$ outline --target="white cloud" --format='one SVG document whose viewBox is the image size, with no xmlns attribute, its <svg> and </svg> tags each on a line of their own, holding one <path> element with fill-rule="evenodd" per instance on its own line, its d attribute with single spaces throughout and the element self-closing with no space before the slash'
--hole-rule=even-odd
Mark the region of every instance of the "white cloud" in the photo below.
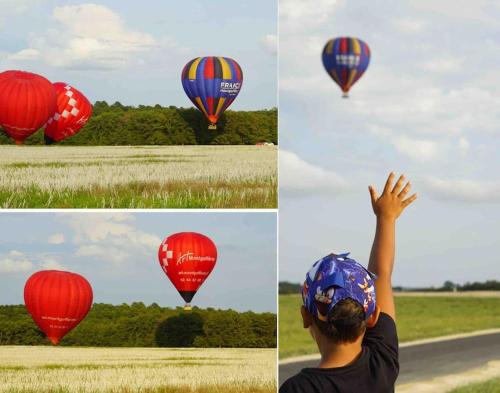
<svg viewBox="0 0 500 393">
<path fill-rule="evenodd" d="M 468 140 L 464 137 L 461 137 L 458 142 L 458 147 L 461 154 L 464 155 L 468 152 L 470 148 L 470 144 Z"/>
<path fill-rule="evenodd" d="M 277 35 L 272 34 L 268 34 L 262 39 L 262 43 L 267 51 L 273 55 L 277 54 L 278 46 L 278 42 Z"/>
<path fill-rule="evenodd" d="M 281 0 L 279 9 L 280 15 L 280 28 L 285 32 L 310 30 L 311 28 L 319 26 L 326 22 L 333 13 L 339 4 L 339 0 Z"/>
<path fill-rule="evenodd" d="M 64 265 L 56 261 L 50 260 L 43 262 L 40 263 L 40 268 L 44 270 L 65 270 L 66 268 Z"/>
<path fill-rule="evenodd" d="M 393 20 L 393 24 L 396 29 L 400 32 L 407 34 L 418 34 L 424 31 L 427 26 L 427 22 L 423 20 L 419 19 L 411 18 L 398 18 Z"/>
<path fill-rule="evenodd" d="M 11 250 L 8 254 L 0 256 L 0 274 L 5 273 L 17 273 L 29 271 L 33 269 L 34 265 L 24 254 L 16 250 Z"/>
<path fill-rule="evenodd" d="M 293 152 L 286 151 L 281 149 L 279 153 L 280 169 L 280 176 L 279 181 L 280 185 L 280 189 L 288 193 L 297 194 L 317 194 L 323 192 L 327 192 L 338 193 L 346 190 L 346 183 L 343 178 L 334 172 L 325 169 L 307 162 L 302 159 Z"/>
<path fill-rule="evenodd" d="M 44 0 L 0 0 L 0 29 L 4 26 L 11 16 L 25 13 L 31 10 L 35 6 L 41 3 Z"/>
<path fill-rule="evenodd" d="M 411 138 L 407 136 L 396 136 L 391 142 L 398 152 L 416 161 L 424 162 L 428 162 L 433 160 L 438 157 L 438 144 L 431 140 L 419 139 Z"/>
<path fill-rule="evenodd" d="M 56 233 L 50 236 L 49 235 L 48 242 L 51 244 L 56 244 L 54 245 L 63 244 L 65 240 L 64 234 L 60 233 Z"/>
<path fill-rule="evenodd" d="M 55 67 L 86 69 L 116 69 L 124 67 L 134 61 L 141 62 L 141 57 L 153 49 L 179 49 L 174 40 L 167 38 L 157 41 L 152 35 L 127 28 L 120 15 L 102 5 L 90 4 L 60 6 L 55 8 L 52 16 L 56 23 L 49 23 L 54 28 L 49 28 L 44 34 L 33 36 L 29 39 L 29 47 L 7 56 L 7 61 L 32 61 L 36 59 Z"/>
<path fill-rule="evenodd" d="M 136 255 L 145 256 L 153 256 L 162 240 L 157 236 L 137 229 L 132 223 L 135 218 L 133 215 L 125 213 L 103 213 L 101 214 L 78 214 L 67 216 L 65 219 L 73 229 L 75 234 L 73 240 L 77 247 L 76 256 L 94 257 L 100 259 L 104 262 L 120 263 L 125 262 L 135 262 Z"/>
<path fill-rule="evenodd" d="M 462 65 L 465 59 L 447 56 L 441 56 L 429 60 L 424 62 L 419 67 L 427 71 L 438 73 L 456 73 L 462 71 Z"/>
<path fill-rule="evenodd" d="M 428 193 L 437 199 L 461 201 L 464 202 L 500 202 L 500 182 L 485 182 L 467 179 L 448 180 L 435 177 L 428 177 L 422 182 Z"/>
<path fill-rule="evenodd" d="M 57 261 L 49 255 L 41 253 L 34 255 L 28 255 L 17 250 L 12 250 L 7 253 L 0 256 L 0 274 L 5 273 L 20 273 L 35 270 L 65 270 L 65 266 Z"/>
</svg>

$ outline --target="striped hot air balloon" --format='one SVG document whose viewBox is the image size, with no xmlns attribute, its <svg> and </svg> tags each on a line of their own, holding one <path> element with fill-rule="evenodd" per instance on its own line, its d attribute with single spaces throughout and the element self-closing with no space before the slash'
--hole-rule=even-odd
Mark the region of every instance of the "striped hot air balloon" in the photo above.
<svg viewBox="0 0 500 393">
<path fill-rule="evenodd" d="M 0 73 L 0 125 L 9 136 L 14 139 L 17 144 L 21 144 L 25 139 L 42 127 L 54 112 L 56 104 L 56 94 L 52 83 L 42 76 L 28 72 L 11 70 Z"/>
<path fill-rule="evenodd" d="M 370 59 L 370 50 L 367 44 L 358 38 L 344 37 L 338 37 L 328 41 L 324 48 L 322 55 L 323 64 L 327 72 L 343 91 L 343 97 L 347 98 L 350 89 L 361 77 L 368 67 Z"/>
<path fill-rule="evenodd" d="M 187 63 L 183 69 L 181 79 L 184 90 L 191 101 L 206 117 L 210 123 L 209 129 L 215 129 L 217 121 L 222 114 L 231 104 L 237 96 L 242 86 L 243 78 L 243 74 L 240 66 L 235 60 L 225 57 L 198 57 Z"/>
<path fill-rule="evenodd" d="M 63 337 L 83 320 L 92 306 L 93 296 L 92 288 L 87 280 L 79 274 L 69 272 L 53 270 L 35 272 L 26 282 L 24 290 L 24 296 L 26 308 L 31 315 L 34 321 L 54 345 L 57 345 Z"/>
</svg>

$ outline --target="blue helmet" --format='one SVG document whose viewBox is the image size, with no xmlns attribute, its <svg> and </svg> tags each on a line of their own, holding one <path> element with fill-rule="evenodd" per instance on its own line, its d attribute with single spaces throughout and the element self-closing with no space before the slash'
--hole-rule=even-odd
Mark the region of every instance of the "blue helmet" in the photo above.
<svg viewBox="0 0 500 393">
<path fill-rule="evenodd" d="M 330 254 L 315 262 L 307 274 L 302 290 L 303 303 L 306 309 L 321 320 L 326 321 L 328 315 L 336 304 L 340 301 L 346 299 L 351 299 L 362 305 L 365 313 L 365 320 L 376 310 L 376 302 L 374 282 L 376 275 L 370 272 L 355 260 L 348 258 L 349 253 L 339 255 Z"/>
</svg>

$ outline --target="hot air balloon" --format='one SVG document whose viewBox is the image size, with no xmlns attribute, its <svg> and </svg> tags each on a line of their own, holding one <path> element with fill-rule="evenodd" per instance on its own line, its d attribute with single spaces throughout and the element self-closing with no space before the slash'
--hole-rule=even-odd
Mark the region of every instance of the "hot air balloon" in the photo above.
<svg viewBox="0 0 500 393">
<path fill-rule="evenodd" d="M 159 248 L 158 256 L 161 267 L 186 303 L 184 310 L 191 310 L 190 302 L 198 290 L 210 274 L 216 264 L 217 256 L 217 250 L 213 241 L 206 236 L 195 232 L 184 232 L 171 235 L 164 239 Z"/>
<path fill-rule="evenodd" d="M 93 297 L 92 289 L 88 281 L 81 275 L 69 272 L 53 270 L 45 270 L 33 274 L 25 284 L 24 293 L 25 304 L 34 321 L 54 345 L 57 345 L 63 337 L 83 320 L 89 311 L 92 305 Z"/>
<path fill-rule="evenodd" d="M 62 140 L 74 135 L 86 124 L 92 113 L 92 106 L 88 99 L 77 89 L 63 82 L 57 82 L 53 84 L 57 98 L 55 111 L 47 122 L 44 135 L 46 144 L 51 144 Z"/>
<path fill-rule="evenodd" d="M 209 129 L 216 129 L 216 124 L 219 118 L 222 114 L 231 104 L 237 96 L 242 86 L 243 78 L 243 74 L 240 66 L 235 60 L 225 57 L 198 57 L 187 63 L 183 69 L 181 79 L 184 90 L 189 98 L 193 103 L 206 117 L 210 121 Z"/>
<path fill-rule="evenodd" d="M 33 73 L 21 71 L 5 71 L 0 74 L 0 125 L 8 135 L 14 139 L 17 144 L 21 144 L 23 140 L 41 128 L 55 111 L 56 99 L 55 90 L 51 82 L 39 75 Z"/>
<path fill-rule="evenodd" d="M 360 39 L 348 37 L 339 37 L 328 41 L 324 48 L 322 55 L 323 64 L 327 72 L 343 91 L 343 97 L 347 98 L 350 89 L 361 77 L 368 67 L 370 59 L 370 50 L 367 44 Z"/>
</svg>

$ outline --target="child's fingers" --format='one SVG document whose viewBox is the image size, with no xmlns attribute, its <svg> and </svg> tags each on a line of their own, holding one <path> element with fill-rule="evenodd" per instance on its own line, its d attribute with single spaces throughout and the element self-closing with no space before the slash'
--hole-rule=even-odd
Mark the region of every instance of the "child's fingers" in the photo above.
<svg viewBox="0 0 500 393">
<path fill-rule="evenodd" d="M 378 197 L 377 192 L 373 186 L 368 186 L 371 198 L 372 204 L 374 204 L 378 199 Z"/>
<path fill-rule="evenodd" d="M 411 187 L 411 186 L 410 182 L 407 182 L 403 189 L 401 191 L 397 196 L 399 199 L 403 199 L 407 194 L 409 191 Z"/>
<path fill-rule="evenodd" d="M 398 179 L 391 192 L 393 194 L 397 194 L 400 192 L 402 185 L 403 187 L 404 180 L 405 178 L 403 174 L 398 178 Z"/>
<path fill-rule="evenodd" d="M 389 193 L 392 187 L 392 183 L 395 175 L 394 172 L 391 172 L 389 175 L 385 185 L 384 188 L 383 192 L 384 194 Z"/>
<path fill-rule="evenodd" d="M 406 199 L 402 202 L 403 207 L 407 207 L 409 205 L 414 201 L 417 199 L 417 194 L 413 194 L 413 195 Z"/>
</svg>

